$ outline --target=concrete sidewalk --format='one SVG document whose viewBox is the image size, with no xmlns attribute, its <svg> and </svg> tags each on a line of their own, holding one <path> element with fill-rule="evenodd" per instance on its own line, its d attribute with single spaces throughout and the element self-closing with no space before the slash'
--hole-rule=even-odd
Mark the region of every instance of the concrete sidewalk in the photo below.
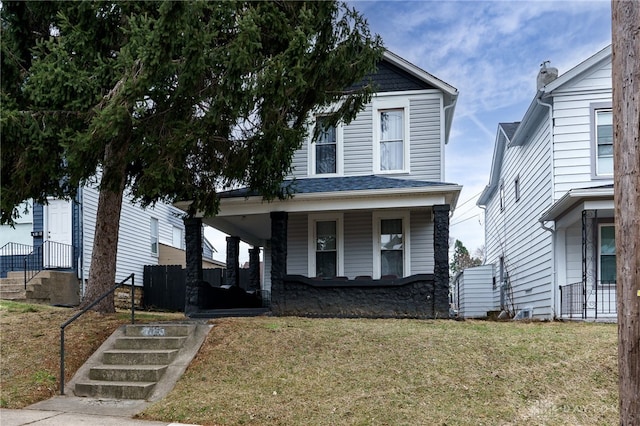
<svg viewBox="0 0 640 426">
<path fill-rule="evenodd" d="M 73 426 L 77 425 L 90 426 L 186 426 L 182 423 L 173 423 L 139 420 L 131 418 L 143 410 L 148 403 L 144 401 L 130 400 L 105 400 L 67 396 L 57 396 L 48 400 L 42 401 L 22 409 L 0 409 L 0 425 L 7 426 L 33 425 L 38 426 Z"/>
</svg>

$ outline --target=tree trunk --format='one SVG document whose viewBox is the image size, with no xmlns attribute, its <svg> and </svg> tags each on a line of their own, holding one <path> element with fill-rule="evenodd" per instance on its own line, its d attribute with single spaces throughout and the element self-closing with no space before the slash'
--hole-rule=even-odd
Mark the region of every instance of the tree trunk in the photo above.
<svg viewBox="0 0 640 426">
<path fill-rule="evenodd" d="M 85 298 L 82 306 L 86 306 L 115 286 L 115 282 L 120 216 L 126 179 L 126 163 L 115 150 L 119 149 L 121 155 L 124 150 L 120 147 L 114 149 L 113 144 L 109 144 L 106 149 L 102 182 L 117 182 L 114 186 L 102 186 L 100 190 L 96 216 L 96 224 L 89 276 Z M 101 313 L 115 313 L 115 307 L 113 293 L 112 293 L 91 309 Z"/>
<path fill-rule="evenodd" d="M 612 45 L 614 152 L 614 183 L 617 267 L 618 350 L 620 413 L 620 425 L 640 425 L 640 12 L 640 3 L 635 1 L 622 1 L 612 0 Z"/>
</svg>

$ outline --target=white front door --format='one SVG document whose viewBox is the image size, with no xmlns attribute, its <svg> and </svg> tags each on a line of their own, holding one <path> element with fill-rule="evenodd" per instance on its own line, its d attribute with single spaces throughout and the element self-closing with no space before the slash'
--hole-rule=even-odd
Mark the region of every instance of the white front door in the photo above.
<svg viewBox="0 0 640 426">
<path fill-rule="evenodd" d="M 71 268 L 73 264 L 72 259 L 72 202 L 67 200 L 49 199 L 48 203 L 45 207 L 44 224 L 44 237 L 43 266 L 46 268 Z"/>
</svg>

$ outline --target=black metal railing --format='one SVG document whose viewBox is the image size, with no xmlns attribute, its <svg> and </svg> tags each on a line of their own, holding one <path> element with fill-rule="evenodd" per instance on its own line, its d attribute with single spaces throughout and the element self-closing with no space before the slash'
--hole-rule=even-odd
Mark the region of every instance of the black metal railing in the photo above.
<svg viewBox="0 0 640 426">
<path fill-rule="evenodd" d="M 44 269 L 73 269 L 73 247 L 67 244 L 50 241 L 45 241 L 42 245 L 35 247 L 31 253 L 25 256 L 23 260 L 24 276 L 24 281 L 25 289 L 28 282 Z"/>
<path fill-rule="evenodd" d="M 19 243 L 10 242 L 0 248 L 0 270 L 2 273 L 3 278 L 7 272 L 22 271 L 24 267 L 24 257 L 33 252 L 33 246 Z"/>
<path fill-rule="evenodd" d="M 60 395 L 64 395 L 65 377 L 65 365 L 64 361 L 65 355 L 65 348 L 64 344 L 65 340 L 65 328 L 94 306 L 127 282 L 127 281 L 131 280 L 131 324 L 135 323 L 134 315 L 135 311 L 134 294 L 135 296 L 135 274 L 132 273 L 127 277 L 108 291 L 104 293 L 90 304 L 85 307 L 72 317 L 60 326 L 61 331 L 60 336 Z"/>
<path fill-rule="evenodd" d="M 584 319 L 591 318 L 597 319 L 599 315 L 615 315 L 617 312 L 616 285 L 616 281 L 598 281 L 590 285 L 583 282 L 579 282 L 566 285 L 560 287 L 560 313 L 561 317 L 576 318 Z"/>
</svg>

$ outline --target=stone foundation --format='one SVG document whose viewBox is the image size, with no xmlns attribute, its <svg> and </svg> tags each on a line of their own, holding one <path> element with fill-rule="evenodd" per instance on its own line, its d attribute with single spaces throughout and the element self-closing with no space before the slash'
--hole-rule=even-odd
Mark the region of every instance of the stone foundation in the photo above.
<svg viewBox="0 0 640 426">
<path fill-rule="evenodd" d="M 420 274 L 404 278 L 383 280 L 318 280 L 296 275 L 286 275 L 280 288 L 272 289 L 272 314 L 286 316 L 339 317 L 396 318 L 448 318 L 448 301 L 438 304 L 436 297 L 438 293 L 433 274 Z"/>
</svg>

